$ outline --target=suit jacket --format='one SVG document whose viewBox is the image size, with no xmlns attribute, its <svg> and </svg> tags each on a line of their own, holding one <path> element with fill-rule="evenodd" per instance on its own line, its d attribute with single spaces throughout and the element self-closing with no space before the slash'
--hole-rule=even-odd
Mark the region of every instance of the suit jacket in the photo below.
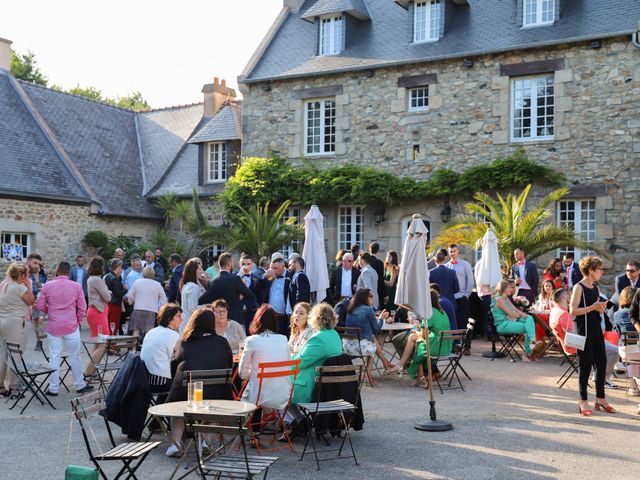
<svg viewBox="0 0 640 480">
<path fill-rule="evenodd" d="M 248 288 L 255 294 L 254 298 L 246 297 L 242 299 L 242 307 L 244 314 L 244 319 L 236 319 L 239 323 L 243 323 L 247 328 L 253 318 L 258 306 L 257 299 L 257 283 L 260 277 L 253 273 L 249 273 L 250 281 Z M 244 284 L 243 272 L 241 271 L 236 274 L 241 280 Z"/>
<path fill-rule="evenodd" d="M 256 287 L 256 295 L 259 304 L 270 303 L 270 290 L 275 277 L 273 278 L 262 278 L 258 280 Z M 284 272 L 283 274 L 285 282 L 283 291 L 285 308 L 285 313 L 288 314 L 291 308 L 290 297 L 290 288 L 291 280 Z"/>
<path fill-rule="evenodd" d="M 456 300 L 454 295 L 460 291 L 459 284 L 456 272 L 442 265 L 440 265 L 429 271 L 429 279 L 431 283 L 437 283 L 440 288 L 440 296 L 449 299 L 455 306 Z"/>
<path fill-rule="evenodd" d="M 335 304 L 338 302 L 341 296 L 340 292 L 342 283 L 342 267 L 339 267 L 334 271 L 330 281 L 330 286 L 331 298 Z M 352 270 L 352 294 L 355 293 L 356 286 L 360 273 L 360 272 L 355 266 Z"/>
<path fill-rule="evenodd" d="M 370 266 L 375 270 L 378 276 L 377 289 L 379 301 L 379 307 L 383 304 L 384 297 L 386 296 L 386 291 L 384 281 L 384 262 L 376 257 L 374 255 Z"/>
<path fill-rule="evenodd" d="M 293 360 L 301 359 L 300 368 L 300 372 L 295 381 L 293 398 L 291 403 L 295 404 L 311 402 L 315 388 L 316 367 L 322 365 L 327 358 L 342 354 L 342 342 L 337 332 L 333 329 L 319 331 L 315 334 L 305 343 L 300 352 L 292 357 Z"/>
<path fill-rule="evenodd" d="M 536 294 L 537 294 L 539 286 L 539 277 L 537 267 L 535 263 L 525 260 L 525 282 L 529 285 L 531 290 Z M 511 272 L 514 279 L 520 277 L 519 270 L 519 266 L 516 262 L 512 267 Z"/>
<path fill-rule="evenodd" d="M 615 293 L 619 295 L 623 289 L 627 287 L 627 286 L 631 286 L 631 282 L 629 278 L 628 278 L 626 274 L 618 275 L 615 279 Z M 640 288 L 640 278 L 636 283 L 636 288 Z"/>
<path fill-rule="evenodd" d="M 173 269 L 169 282 L 169 288 L 167 298 L 169 303 L 173 303 L 177 302 L 180 303 L 181 299 L 180 291 L 179 287 L 179 283 L 183 273 L 184 267 L 181 263 Z"/>
<path fill-rule="evenodd" d="M 292 281 L 290 283 L 290 287 L 289 298 L 292 308 L 299 302 L 305 302 L 310 303 L 311 296 L 310 287 L 310 283 L 308 278 L 304 272 L 300 272 L 292 277 Z"/>
<path fill-rule="evenodd" d="M 82 285 L 83 292 L 86 299 L 88 295 L 87 285 L 88 273 L 87 269 L 83 267 L 81 268 L 76 265 L 72 267 L 70 272 L 69 279 L 77 283 L 78 275 L 78 271 L 79 269 L 83 270 Z"/>
<path fill-rule="evenodd" d="M 581 281 L 583 277 L 580 271 L 579 267 L 577 263 L 573 262 L 572 264 L 571 275 L 572 282 L 571 285 L 573 286 L 580 282 Z M 563 264 L 563 269 L 565 273 L 569 270 Z M 565 277 L 565 284 L 568 285 L 568 279 L 569 278 Z"/>
<path fill-rule="evenodd" d="M 223 270 L 209 284 L 206 291 L 198 300 L 198 305 L 211 304 L 214 300 L 222 298 L 227 302 L 228 306 L 229 318 L 240 322 L 244 319 L 243 312 L 242 303 L 244 299 L 255 299 L 255 295 L 243 282 L 241 278 L 228 272 Z M 242 294 L 243 300 L 239 299 Z"/>
</svg>

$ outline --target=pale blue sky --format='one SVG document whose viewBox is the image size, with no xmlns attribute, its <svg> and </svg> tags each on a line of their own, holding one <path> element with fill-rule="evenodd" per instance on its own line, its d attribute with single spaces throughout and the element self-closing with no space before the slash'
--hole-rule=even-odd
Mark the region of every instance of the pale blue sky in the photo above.
<svg viewBox="0 0 640 480">
<path fill-rule="evenodd" d="M 201 86 L 212 81 L 215 76 L 226 79 L 229 86 L 236 87 L 236 79 L 282 8 L 282 0 L 111 0 L 107 1 L 67 0 L 15 0 L 2 3 L 0 10 L 0 37 L 12 40 L 14 49 L 21 54 L 31 49 L 35 54 L 41 70 L 48 76 L 50 84 L 58 84 L 65 88 L 92 85 L 108 96 L 123 95 L 138 89 L 154 108 L 197 102 L 202 100 Z"/>
</svg>

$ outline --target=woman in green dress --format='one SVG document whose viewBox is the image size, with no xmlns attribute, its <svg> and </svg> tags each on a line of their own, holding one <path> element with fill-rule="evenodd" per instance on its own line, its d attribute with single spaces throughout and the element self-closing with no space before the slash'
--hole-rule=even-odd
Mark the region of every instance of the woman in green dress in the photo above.
<svg viewBox="0 0 640 480">
<path fill-rule="evenodd" d="M 384 264 L 384 273 L 385 295 L 382 308 L 388 310 L 389 312 L 397 310 L 397 306 L 394 304 L 395 299 L 397 282 L 399 270 L 398 259 L 398 254 L 394 251 L 388 251 Z"/>
<path fill-rule="evenodd" d="M 450 329 L 449 319 L 446 313 L 442 308 L 439 302 L 439 293 L 431 288 L 430 293 L 433 312 L 431 318 L 427 321 L 423 319 L 421 337 L 416 344 L 414 356 L 408 371 L 410 376 L 417 379 L 415 385 L 419 387 L 428 387 L 429 379 L 424 375 L 427 370 L 426 359 L 427 357 L 424 325 L 428 325 L 429 333 L 428 338 L 431 356 L 432 372 L 434 379 L 439 373 L 434 360 L 441 355 L 448 355 L 452 349 L 452 340 L 440 341 L 440 332 Z"/>
</svg>

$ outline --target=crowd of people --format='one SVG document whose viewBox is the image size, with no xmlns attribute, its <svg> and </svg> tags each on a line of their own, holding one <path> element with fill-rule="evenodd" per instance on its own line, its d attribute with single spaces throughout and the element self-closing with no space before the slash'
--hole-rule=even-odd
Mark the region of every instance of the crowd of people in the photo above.
<svg viewBox="0 0 640 480">
<path fill-rule="evenodd" d="M 524 335 L 524 352 L 533 362 L 547 349 L 547 338 L 536 338 L 536 324 L 549 336 L 556 336 L 568 355 L 577 353 L 562 343 L 566 333 L 575 329 L 587 338 L 585 347 L 577 352 L 580 368 L 580 414 L 592 415 L 587 402 L 587 382 L 592 371 L 596 389 L 596 410 L 616 411 L 606 400 L 605 387 L 613 385 L 612 374 L 618 360 L 637 360 L 638 353 L 606 341 L 606 331 L 640 331 L 640 296 L 636 289 L 640 273 L 637 262 L 628 262 L 625 273 L 616 278 L 614 297 L 606 299 L 598 287 L 604 264 L 598 257 L 584 257 L 577 266 L 570 254 L 552 260 L 545 269 L 541 285 L 537 267 L 520 247 L 514 251 L 515 262 L 509 274 L 491 291 L 485 286 L 475 284 L 473 267 L 461 257 L 458 245 L 437 251 L 429 261 L 432 317 L 418 322 L 394 303 L 400 266 L 398 253 L 390 250 L 382 261 L 378 242 L 372 242 L 364 252 L 357 247 L 339 251 L 330 267 L 330 285 L 324 302 L 314 304 L 303 258 L 294 252 L 287 258 L 277 252 L 256 262 L 249 254 L 241 254 L 237 263 L 229 252 L 220 254 L 215 264 L 205 268 L 200 257 L 184 261 L 177 253 L 165 260 L 160 250 L 125 259 L 125 252 L 118 248 L 108 262 L 98 255 L 90 259 L 85 269 L 85 256 L 78 255 L 74 267 L 64 261 L 57 265 L 54 278 L 48 279 L 42 269 L 42 257 L 32 253 L 24 264 L 12 263 L 0 288 L 0 338 L 3 346 L 7 341 L 19 343 L 24 350 L 30 330 L 46 327 L 51 368 L 56 371 L 49 380 L 46 395 L 57 396 L 60 388 L 59 370 L 62 350 L 68 352 L 74 387 L 79 394 L 92 390 L 97 379 L 94 365 L 104 354 L 104 344 L 96 343 L 86 366 L 80 364 L 80 327 L 86 318 L 90 336 L 129 334 L 140 338 L 142 359 L 148 371 L 149 387 L 165 401 L 184 400 L 187 394 L 183 381 L 183 371 L 232 368 L 236 354 L 239 377 L 245 381 L 242 398 L 255 403 L 259 392 L 258 363 L 300 359 L 300 372 L 293 386 L 289 377 L 281 377 L 262 387 L 259 400 L 262 409 L 284 409 L 293 390 L 292 405 L 312 400 L 316 367 L 329 358 L 343 353 L 367 358 L 368 379 L 373 383 L 371 371 L 375 356 L 381 361 L 385 374 L 408 372 L 417 387 L 425 387 L 440 375 L 435 362 L 431 366 L 433 378 L 428 378 L 427 342 L 433 357 L 454 352 L 469 355 L 471 346 L 440 342 L 442 330 L 466 328 L 470 313 L 469 299 L 474 289 L 491 315 L 498 334 Z M 407 321 L 414 323 L 413 329 L 398 334 L 392 339 L 400 357 L 396 365 L 388 360 L 378 339 L 384 322 Z M 21 394 L 4 352 L 0 357 L 0 395 Z M 178 420 L 171 425 L 176 445 L 169 447 L 167 455 L 176 456 L 185 426 Z M 638 396 L 639 366 L 629 365 L 630 394 Z M 230 398 L 230 390 L 214 385 L 206 388 L 205 398 Z M 359 336 L 339 335 L 336 326 L 358 329 Z M 527 309 L 533 306 L 534 312 L 548 312 L 548 324 Z M 295 423 L 295 407 L 290 416 Z"/>
</svg>

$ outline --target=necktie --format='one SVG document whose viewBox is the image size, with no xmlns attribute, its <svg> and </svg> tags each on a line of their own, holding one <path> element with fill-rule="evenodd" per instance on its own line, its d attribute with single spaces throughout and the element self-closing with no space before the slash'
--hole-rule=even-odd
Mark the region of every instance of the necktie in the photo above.
<svg viewBox="0 0 640 480">
<path fill-rule="evenodd" d="M 451 260 L 451 264 L 456 265 L 454 264 L 458 264 L 458 261 L 456 260 Z"/>
</svg>

